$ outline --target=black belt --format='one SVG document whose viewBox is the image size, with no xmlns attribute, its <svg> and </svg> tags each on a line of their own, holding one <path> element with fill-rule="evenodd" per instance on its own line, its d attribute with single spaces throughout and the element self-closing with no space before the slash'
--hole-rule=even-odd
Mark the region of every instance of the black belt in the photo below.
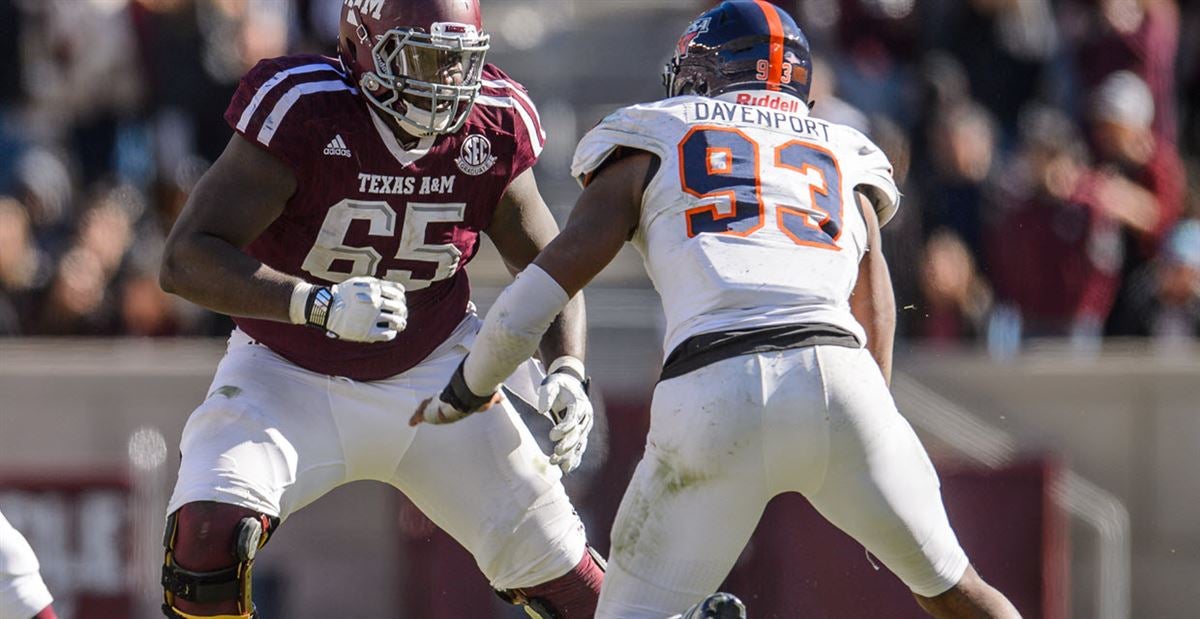
<svg viewBox="0 0 1200 619">
<path fill-rule="evenodd" d="M 752 329 L 722 331 L 698 334 L 687 339 L 676 347 L 667 357 L 659 381 L 678 377 L 722 360 L 747 354 L 782 351 L 810 346 L 827 345 L 855 348 L 863 347 L 856 336 L 842 327 L 823 324 L 793 324 Z"/>
</svg>

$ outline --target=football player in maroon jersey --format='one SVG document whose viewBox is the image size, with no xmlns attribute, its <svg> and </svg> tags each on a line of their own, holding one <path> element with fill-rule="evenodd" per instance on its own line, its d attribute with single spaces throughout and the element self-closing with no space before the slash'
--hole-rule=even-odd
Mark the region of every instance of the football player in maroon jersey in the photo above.
<svg viewBox="0 0 1200 619">
<path fill-rule="evenodd" d="M 601 565 L 587 548 L 584 531 L 560 483 L 561 474 L 578 465 L 592 421 L 583 365 L 584 314 L 581 302 L 564 310 L 540 347 L 550 375 L 548 379 L 530 362 L 508 381 L 516 392 L 521 384 L 554 420 L 555 453 L 548 460 L 507 401 L 495 403 L 504 414 L 481 415 L 451 428 L 409 428 L 406 415 L 423 395 L 444 384 L 458 369 L 479 327 L 464 269 L 486 232 L 511 270 L 520 272 L 558 232 L 531 172 L 546 139 L 535 108 L 523 87 L 484 60 L 490 38 L 482 32 L 478 0 L 344 0 L 337 57 L 292 56 L 262 61 L 245 76 L 224 117 L 237 134 L 194 190 L 169 239 L 161 276 L 164 289 L 235 318 L 236 326 L 207 398 L 190 417 L 181 438 L 182 462 L 167 521 L 163 611 L 167 617 L 254 617 L 249 574 L 255 554 L 286 517 L 341 484 L 362 479 L 382 480 L 400 489 L 437 524 L 465 546 L 502 597 L 550 617 L 592 617 L 602 577 Z"/>
</svg>

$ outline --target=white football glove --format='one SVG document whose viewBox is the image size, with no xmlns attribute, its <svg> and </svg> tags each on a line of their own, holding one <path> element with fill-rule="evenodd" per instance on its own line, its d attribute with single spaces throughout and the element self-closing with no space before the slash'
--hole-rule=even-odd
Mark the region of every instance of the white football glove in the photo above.
<svg viewBox="0 0 1200 619">
<path fill-rule="evenodd" d="M 330 337 L 356 342 L 385 342 L 393 339 L 407 327 L 407 311 L 403 286 L 398 283 L 365 276 L 351 278 L 327 288 L 317 287 L 313 288 L 306 303 L 304 317 L 306 323 L 324 329 Z"/>
<path fill-rule="evenodd" d="M 550 457 L 550 463 L 560 467 L 564 474 L 569 473 L 579 466 L 587 446 L 588 436 L 594 424 L 594 411 L 587 393 L 587 382 L 583 364 L 580 360 L 569 356 L 557 358 L 550 366 L 548 375 L 538 389 L 538 411 L 552 420 L 556 425 L 551 429 L 549 437 L 555 444 L 554 452 Z"/>
</svg>

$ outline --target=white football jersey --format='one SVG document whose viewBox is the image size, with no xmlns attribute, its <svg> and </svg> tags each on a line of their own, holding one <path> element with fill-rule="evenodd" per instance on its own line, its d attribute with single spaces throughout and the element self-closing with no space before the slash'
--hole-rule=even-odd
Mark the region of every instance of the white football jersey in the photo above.
<svg viewBox="0 0 1200 619">
<path fill-rule="evenodd" d="M 900 200 L 886 155 L 859 131 L 810 117 L 807 106 L 797 98 L 777 93 L 741 91 L 716 98 L 685 96 L 624 108 L 607 117 L 581 140 L 575 154 L 571 172 L 583 184 L 620 146 L 653 152 L 662 163 L 644 193 L 640 222 L 632 242 L 642 254 L 648 272 L 662 298 L 667 319 L 666 354 L 693 334 L 790 324 L 829 324 L 849 330 L 865 345 L 865 333 L 849 311 L 849 300 L 866 247 L 866 228 L 853 193 L 857 187 L 871 198 L 882 225 L 893 216 Z"/>
</svg>

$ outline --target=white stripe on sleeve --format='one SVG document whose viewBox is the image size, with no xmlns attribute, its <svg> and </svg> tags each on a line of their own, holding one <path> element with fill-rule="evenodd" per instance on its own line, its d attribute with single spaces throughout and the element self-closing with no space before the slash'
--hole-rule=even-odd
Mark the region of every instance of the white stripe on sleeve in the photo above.
<svg viewBox="0 0 1200 619">
<path fill-rule="evenodd" d="M 490 88 L 503 89 L 508 90 L 512 96 L 525 103 L 527 110 L 531 115 L 536 124 L 539 129 L 539 135 L 544 146 L 546 139 L 544 127 L 536 106 L 526 92 L 515 84 L 506 80 L 483 80 L 483 85 Z"/>
<path fill-rule="evenodd" d="M 544 146 L 544 139 L 534 124 L 528 112 L 524 107 L 511 97 L 497 97 L 485 95 L 480 95 L 475 98 L 475 103 L 488 106 L 496 107 L 513 108 L 524 123 L 530 138 L 530 144 L 535 157 L 540 156 Z"/>
<path fill-rule="evenodd" d="M 253 116 L 267 95 L 284 80 L 290 76 L 325 71 L 343 75 L 336 68 L 326 64 L 309 64 L 291 68 L 277 73 L 261 85 L 255 95 L 244 110 L 237 125 L 237 131 L 245 132 Z"/>
<path fill-rule="evenodd" d="M 339 80 L 335 81 L 312 82 L 296 85 L 285 94 L 276 104 L 269 115 L 263 123 L 262 127 L 257 136 L 257 140 L 265 146 L 269 146 L 274 135 L 290 109 L 303 95 L 324 92 L 344 91 L 357 92 L 354 88 Z"/>
</svg>

